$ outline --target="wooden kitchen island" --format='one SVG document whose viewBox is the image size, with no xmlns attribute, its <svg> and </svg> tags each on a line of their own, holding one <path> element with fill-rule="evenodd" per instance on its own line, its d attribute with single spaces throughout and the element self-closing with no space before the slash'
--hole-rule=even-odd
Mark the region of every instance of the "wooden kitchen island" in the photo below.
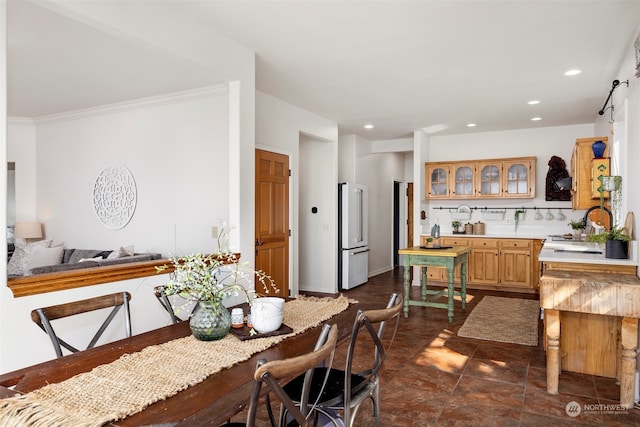
<svg viewBox="0 0 640 427">
<path fill-rule="evenodd" d="M 404 316 L 409 317 L 409 306 L 416 306 L 442 308 L 447 309 L 449 322 L 453 322 L 454 314 L 454 296 L 460 296 L 462 309 L 466 308 L 466 287 L 468 254 L 471 248 L 464 246 L 442 246 L 432 247 L 418 246 L 398 250 L 399 255 L 403 255 L 404 275 Z M 428 289 L 427 280 L 427 267 L 445 268 L 448 275 L 447 288 L 439 290 Z M 410 300 L 410 278 L 411 266 L 421 266 L 421 300 Z M 460 291 L 456 291 L 454 287 L 454 269 L 460 264 Z M 437 301 L 443 296 L 447 297 L 447 303 Z"/>
<path fill-rule="evenodd" d="M 638 318 L 640 318 L 640 280 L 634 275 L 579 271 L 547 270 L 540 280 L 540 305 L 544 310 L 547 359 L 547 392 L 557 395 L 559 375 L 563 367 L 571 371 L 618 378 L 620 382 L 620 404 L 626 407 L 633 407 L 636 364 L 636 351 L 638 340 Z M 563 336 L 567 336 L 568 340 L 563 341 Z"/>
</svg>

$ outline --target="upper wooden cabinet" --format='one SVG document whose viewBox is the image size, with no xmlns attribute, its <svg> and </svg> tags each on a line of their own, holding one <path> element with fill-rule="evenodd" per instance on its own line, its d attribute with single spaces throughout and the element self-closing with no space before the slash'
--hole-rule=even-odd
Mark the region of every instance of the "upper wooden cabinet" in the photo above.
<svg viewBox="0 0 640 427">
<path fill-rule="evenodd" d="M 451 169 L 453 181 L 452 184 L 452 192 L 451 197 L 456 198 L 465 198 L 474 197 L 476 188 L 475 179 L 475 165 L 471 163 L 454 164 Z"/>
<path fill-rule="evenodd" d="M 535 178 L 536 158 L 522 158 L 503 161 L 503 197 L 526 198 L 531 198 L 535 197 Z"/>
<path fill-rule="evenodd" d="M 609 160 L 609 146 L 607 137 L 596 137 L 592 138 L 580 138 L 576 140 L 571 160 L 572 192 L 572 209 L 587 209 L 599 203 L 598 181 L 594 181 L 594 170 L 599 171 L 604 163 L 608 170 Z M 592 144 L 600 140 L 607 144 L 603 155 L 604 159 L 594 159 Z M 609 194 L 605 194 L 605 199 L 608 195 Z M 609 174 L 607 169 L 606 174 Z"/>
<path fill-rule="evenodd" d="M 441 164 L 430 166 L 427 163 L 426 172 L 426 178 L 427 184 L 426 188 L 427 198 L 449 198 L 451 193 L 450 180 L 450 171 L 451 165 L 447 164 Z"/>
<path fill-rule="evenodd" d="M 464 199 L 477 198 L 535 198 L 536 157 L 515 158 L 476 160 L 449 162 L 429 162 L 425 164 L 426 194 L 426 199 L 449 199 L 460 198 Z"/>
<path fill-rule="evenodd" d="M 477 197 L 490 198 L 502 196 L 502 190 L 503 186 L 502 181 L 502 162 L 490 161 L 480 161 L 476 163 L 478 182 L 477 193 Z"/>
</svg>

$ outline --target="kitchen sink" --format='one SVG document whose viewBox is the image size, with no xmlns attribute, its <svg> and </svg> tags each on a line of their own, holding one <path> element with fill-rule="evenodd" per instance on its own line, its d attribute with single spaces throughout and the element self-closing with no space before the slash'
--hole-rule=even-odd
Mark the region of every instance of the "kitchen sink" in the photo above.
<svg viewBox="0 0 640 427">
<path fill-rule="evenodd" d="M 571 247 L 564 249 L 554 249 L 554 252 L 571 252 L 575 253 L 594 254 L 600 254 L 604 253 L 600 250 L 582 246 L 574 246 L 576 247 Z"/>
</svg>

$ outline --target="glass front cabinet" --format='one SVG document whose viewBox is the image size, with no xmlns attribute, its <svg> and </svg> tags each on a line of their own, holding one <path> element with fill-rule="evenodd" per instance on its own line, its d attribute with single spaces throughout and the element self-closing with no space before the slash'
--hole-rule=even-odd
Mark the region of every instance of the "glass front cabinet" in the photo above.
<svg viewBox="0 0 640 427">
<path fill-rule="evenodd" d="M 526 198 L 533 198 L 535 195 L 535 172 L 535 161 L 528 159 L 517 159 L 519 160 L 504 161 L 503 164 L 504 177 L 503 182 L 503 197 Z"/>
<path fill-rule="evenodd" d="M 449 184 L 450 170 L 451 170 L 450 165 L 445 165 L 439 164 L 437 165 L 426 166 L 426 178 L 427 182 L 426 189 L 426 198 L 430 198 L 434 199 L 441 198 L 448 198 L 451 196 L 451 192 Z"/>
<path fill-rule="evenodd" d="M 469 198 L 475 196 L 475 164 L 458 164 L 453 166 L 453 186 L 452 184 L 453 192 L 450 197 L 457 198 Z"/>
<path fill-rule="evenodd" d="M 502 162 L 479 162 L 477 167 L 478 169 L 478 180 L 479 184 L 477 193 L 477 197 L 487 198 L 502 197 Z"/>
<path fill-rule="evenodd" d="M 442 162 L 426 163 L 426 199 L 461 199 L 484 198 L 535 198 L 535 179 L 536 161 L 535 157 L 477 160 L 454 162 Z"/>
</svg>

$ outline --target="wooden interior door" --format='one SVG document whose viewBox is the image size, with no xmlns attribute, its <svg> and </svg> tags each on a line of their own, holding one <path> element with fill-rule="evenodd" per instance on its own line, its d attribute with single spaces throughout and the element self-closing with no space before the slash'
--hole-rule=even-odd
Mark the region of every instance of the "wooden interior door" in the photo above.
<svg viewBox="0 0 640 427">
<path fill-rule="evenodd" d="M 271 276 L 279 289 L 278 296 L 287 297 L 289 296 L 289 209 L 289 158 L 285 155 L 256 149 L 255 194 L 255 260 L 256 268 L 262 270 Z M 263 293 L 260 285 L 256 284 L 257 293 Z"/>
</svg>

